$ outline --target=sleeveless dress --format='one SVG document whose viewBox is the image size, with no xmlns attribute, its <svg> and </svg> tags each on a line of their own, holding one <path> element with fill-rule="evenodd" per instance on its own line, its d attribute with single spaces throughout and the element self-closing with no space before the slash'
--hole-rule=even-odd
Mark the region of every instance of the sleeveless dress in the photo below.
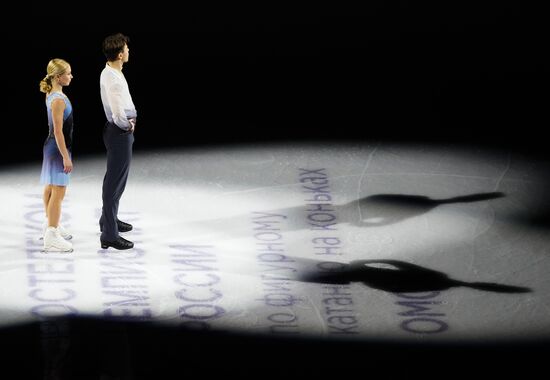
<svg viewBox="0 0 550 380">
<path fill-rule="evenodd" d="M 72 138 L 73 130 L 73 112 L 71 103 L 66 95 L 56 92 L 48 95 L 46 99 L 47 114 L 48 118 L 49 132 L 48 136 L 45 141 L 43 149 L 43 161 L 40 179 L 40 183 L 44 185 L 48 184 L 62 186 L 66 186 L 69 184 L 70 174 L 64 173 L 63 159 L 55 141 L 52 112 L 51 104 L 56 99 L 62 99 L 65 103 L 65 108 L 63 116 L 63 134 L 65 139 L 65 143 L 71 157 Z"/>
</svg>

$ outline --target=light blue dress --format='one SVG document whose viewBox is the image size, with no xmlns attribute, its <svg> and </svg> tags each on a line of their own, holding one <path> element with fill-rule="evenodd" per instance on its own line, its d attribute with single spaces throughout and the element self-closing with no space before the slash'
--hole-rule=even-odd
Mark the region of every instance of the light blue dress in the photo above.
<svg viewBox="0 0 550 380">
<path fill-rule="evenodd" d="M 66 95 L 56 92 L 47 95 L 46 102 L 49 130 L 49 133 L 44 144 L 43 153 L 43 161 L 40 179 L 40 183 L 44 185 L 48 184 L 62 186 L 66 186 L 69 184 L 70 174 L 64 173 L 63 159 L 56 142 L 54 132 L 52 112 L 51 105 L 54 100 L 59 98 L 65 101 L 65 108 L 63 116 L 63 134 L 65 139 L 65 143 L 71 157 L 73 125 L 73 112 L 71 103 Z"/>
</svg>

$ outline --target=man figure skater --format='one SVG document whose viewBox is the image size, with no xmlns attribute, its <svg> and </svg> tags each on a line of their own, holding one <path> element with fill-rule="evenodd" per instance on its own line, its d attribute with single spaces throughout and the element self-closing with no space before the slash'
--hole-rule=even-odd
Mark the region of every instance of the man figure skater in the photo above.
<svg viewBox="0 0 550 380">
<path fill-rule="evenodd" d="M 102 214 L 99 222 L 101 233 L 100 241 L 103 249 L 111 247 L 121 250 L 133 248 L 134 243 L 119 236 L 119 232 L 126 232 L 132 230 L 132 225 L 118 220 L 118 213 L 119 201 L 125 189 L 132 155 L 132 149 L 137 113 L 130 94 L 127 82 L 122 72 L 123 64 L 129 60 L 128 37 L 120 33 L 106 37 L 103 43 L 103 52 L 107 60 L 106 67 L 101 71 L 100 83 L 101 98 L 107 120 L 103 132 L 103 138 L 107 153 L 106 173 L 104 178 L 102 190 Z"/>
</svg>

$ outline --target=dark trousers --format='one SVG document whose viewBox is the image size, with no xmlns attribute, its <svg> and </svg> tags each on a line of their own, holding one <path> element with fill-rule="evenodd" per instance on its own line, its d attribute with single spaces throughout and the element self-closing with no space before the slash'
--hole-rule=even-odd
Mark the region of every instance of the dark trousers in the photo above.
<svg viewBox="0 0 550 380">
<path fill-rule="evenodd" d="M 107 159 L 106 172 L 104 178 L 102 190 L 102 199 L 103 201 L 102 214 L 99 224 L 103 226 L 103 231 L 101 235 L 101 240 L 115 241 L 119 236 L 117 224 L 117 219 L 119 203 L 121 197 L 125 189 L 129 171 L 132 154 L 132 147 L 134 140 L 133 133 L 124 131 L 112 123 L 106 122 L 103 132 L 103 138 L 107 153 Z"/>
</svg>

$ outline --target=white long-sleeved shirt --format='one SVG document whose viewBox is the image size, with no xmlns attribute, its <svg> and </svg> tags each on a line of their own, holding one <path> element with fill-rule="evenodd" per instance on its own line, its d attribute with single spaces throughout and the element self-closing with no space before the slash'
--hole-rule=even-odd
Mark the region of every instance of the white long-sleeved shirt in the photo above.
<svg viewBox="0 0 550 380">
<path fill-rule="evenodd" d="M 113 68 L 106 64 L 106 67 L 102 70 L 100 78 L 100 86 L 101 98 L 106 116 L 109 122 L 116 124 L 120 128 L 124 130 L 129 130 L 132 126 L 129 120 L 137 118 L 137 112 L 130 94 L 128 85 L 123 73 Z"/>
</svg>

